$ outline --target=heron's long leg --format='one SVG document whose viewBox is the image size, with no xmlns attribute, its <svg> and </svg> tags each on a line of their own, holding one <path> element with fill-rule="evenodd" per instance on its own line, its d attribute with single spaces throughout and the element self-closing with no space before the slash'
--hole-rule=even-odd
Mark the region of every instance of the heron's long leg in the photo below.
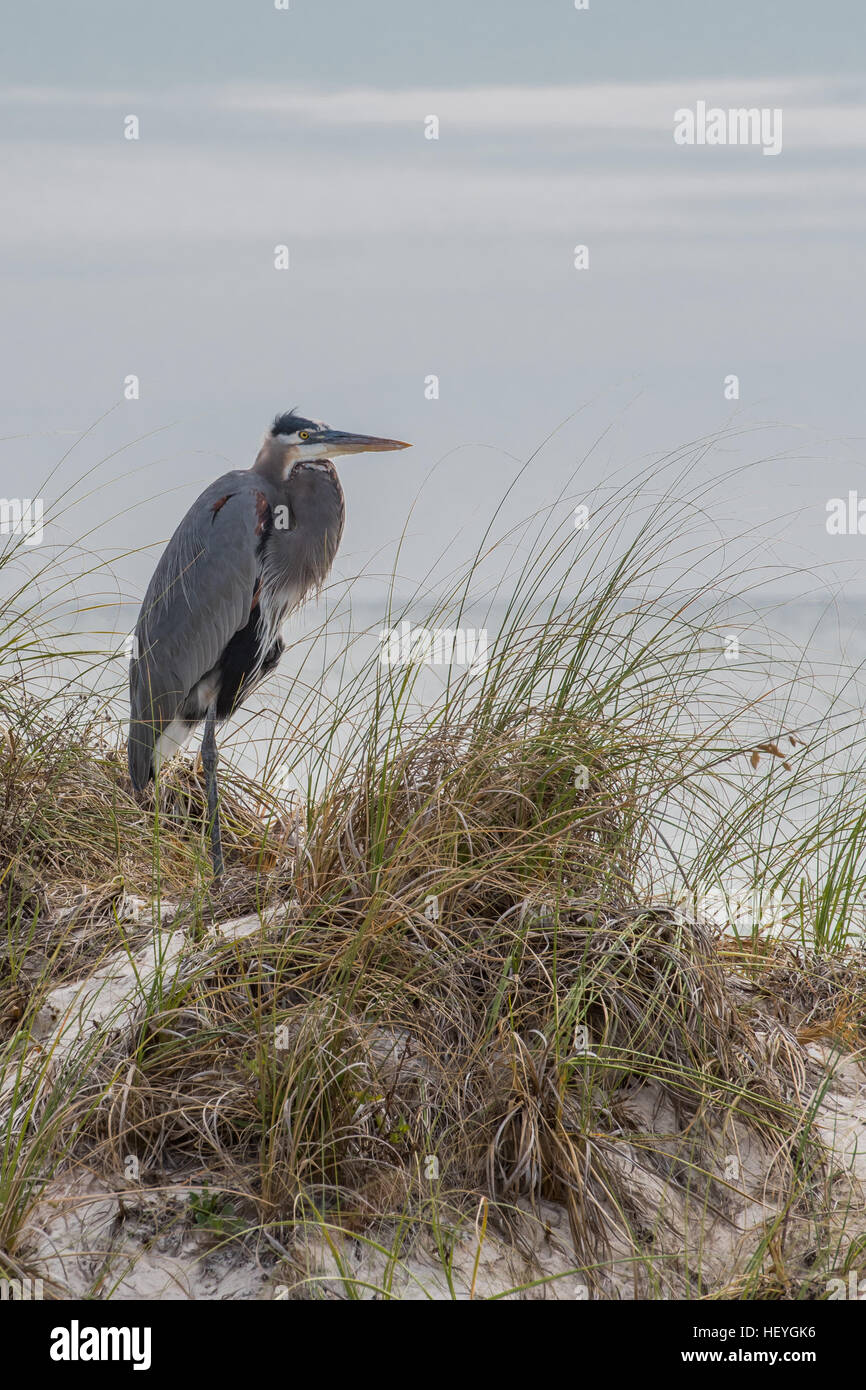
<svg viewBox="0 0 866 1390">
<path fill-rule="evenodd" d="M 221 840 L 217 779 L 217 749 L 215 735 L 216 713 L 216 705 L 212 702 L 206 715 L 202 745 L 202 761 L 206 776 L 208 812 L 211 836 L 211 851 L 215 879 L 220 879 L 224 868 Z"/>
</svg>

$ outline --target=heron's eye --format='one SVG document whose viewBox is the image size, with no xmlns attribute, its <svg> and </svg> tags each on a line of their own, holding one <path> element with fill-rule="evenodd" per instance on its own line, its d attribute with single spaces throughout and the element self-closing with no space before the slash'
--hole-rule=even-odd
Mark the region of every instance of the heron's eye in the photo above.
<svg viewBox="0 0 866 1390">
<path fill-rule="evenodd" d="M 309 432 L 305 430 L 299 431 L 299 438 L 302 440 L 306 440 L 309 436 Z"/>
</svg>

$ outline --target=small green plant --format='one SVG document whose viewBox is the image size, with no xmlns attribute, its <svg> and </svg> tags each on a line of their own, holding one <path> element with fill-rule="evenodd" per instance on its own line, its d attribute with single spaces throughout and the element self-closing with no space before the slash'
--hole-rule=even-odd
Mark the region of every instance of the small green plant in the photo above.
<svg viewBox="0 0 866 1390">
<path fill-rule="evenodd" d="M 223 1237 L 231 1237 L 237 1235 L 243 1229 L 244 1223 L 238 1216 L 232 1202 L 226 1200 L 223 1193 L 211 1191 L 208 1184 L 204 1183 L 200 1191 L 190 1193 L 188 1201 L 189 1211 L 196 1229 Z"/>
</svg>

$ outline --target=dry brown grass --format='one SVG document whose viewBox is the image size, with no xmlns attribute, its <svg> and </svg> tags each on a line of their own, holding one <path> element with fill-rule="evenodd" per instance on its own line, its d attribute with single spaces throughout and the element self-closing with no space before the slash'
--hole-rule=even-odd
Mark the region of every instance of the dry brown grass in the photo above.
<svg viewBox="0 0 866 1390">
<path fill-rule="evenodd" d="M 267 757 L 305 790 L 295 803 L 221 768 L 226 881 L 215 891 L 208 868 L 204 789 L 194 767 L 178 762 L 144 800 L 132 797 L 109 696 L 30 698 L 19 667 L 54 660 L 50 641 L 32 642 L 12 601 L 0 610 L 8 662 L 0 680 L 0 871 L 5 919 L 0 951 L 0 1266 L 18 1270 L 33 1256 L 50 1194 L 74 1208 L 86 1179 L 112 1211 L 108 1244 L 139 1223 L 148 1253 L 192 1226 L 278 1272 L 294 1296 L 391 1294 L 395 1270 L 432 1249 L 450 1294 L 463 1241 L 471 1244 L 468 1288 L 477 1292 L 482 1246 L 494 1231 L 509 1253 L 529 1258 L 513 1282 L 532 1283 L 560 1215 L 569 1247 L 552 1280 L 571 1268 L 600 1297 L 775 1297 L 836 1266 L 863 1226 L 855 1180 L 829 1161 L 816 1121 L 830 1078 L 814 1039 L 860 1040 L 861 960 L 841 955 L 866 878 L 860 765 L 828 719 L 774 757 L 792 714 L 787 692 L 764 707 L 768 653 L 744 650 L 735 674 L 723 654 L 733 576 L 709 567 L 691 538 L 672 589 L 669 555 L 710 511 L 704 474 L 690 478 L 686 450 L 669 461 L 684 488 L 664 494 L 657 461 L 648 466 L 645 493 L 606 491 L 577 546 L 571 513 L 531 517 L 505 547 L 526 564 L 509 578 L 504 617 L 483 669 L 448 678 L 432 700 L 415 690 L 419 672 L 370 661 L 351 671 L 346 648 L 298 670 Z M 670 905 L 677 892 L 745 878 L 784 895 L 819 951 L 801 956 L 770 942 L 731 943 Z M 430 610 L 430 625 L 460 623 L 479 575 L 497 569 L 488 532 L 474 561 Z M 89 1228 L 71 1236 L 81 1286 L 99 1297 L 112 1292 L 114 1266 L 81 1254 L 96 1238 Z M 90 1023 L 79 991 L 113 975 L 113 1011 Z M 311 1231 L 326 1245 L 338 1272 L 328 1285 L 307 1259 Z M 347 1240 L 381 1261 L 358 1270 L 343 1259 Z M 244 928 L 213 929 L 250 913 Z"/>
<path fill-rule="evenodd" d="M 115 1185 L 134 1154 L 146 1188 L 197 1175 L 231 1196 L 243 1229 L 288 1253 L 313 1220 L 335 1234 L 380 1236 L 395 1223 L 417 1234 L 464 1228 L 483 1199 L 492 1228 L 527 1250 L 548 1203 L 566 1210 L 575 1266 L 599 1293 L 610 1292 L 610 1271 L 626 1270 L 636 1292 L 681 1296 L 711 1287 L 685 1232 L 715 1220 L 734 1228 L 737 1212 L 756 1198 L 725 1174 L 725 1155 L 756 1145 L 763 1201 L 782 1216 L 792 1279 L 810 1233 L 826 1219 L 824 1157 L 807 1104 L 818 1074 L 795 1037 L 784 1040 L 741 1005 L 713 931 L 663 906 L 642 905 L 637 888 L 644 848 L 636 799 L 600 751 L 601 730 L 538 713 L 496 731 L 464 728 L 447 740 L 406 730 L 385 782 L 372 762 L 334 783 L 288 839 L 285 825 L 277 868 L 256 872 L 256 863 L 273 865 L 274 828 L 251 808 L 244 785 L 225 793 L 230 888 L 226 899 L 186 894 L 165 931 L 183 936 L 179 965 L 94 1043 L 54 1117 L 42 1168 L 52 1172 L 85 1167 Z M 19 803 L 51 793 L 56 814 L 81 826 L 95 884 L 37 921 L 6 985 L 7 1025 L 20 1046 L 48 991 L 118 950 L 150 939 L 151 925 L 124 921 L 123 891 L 143 882 L 147 860 L 117 853 L 114 833 L 89 834 L 112 814 L 131 846 L 142 845 L 146 811 L 131 799 L 117 754 L 82 750 L 48 780 L 31 775 L 11 788 Z M 194 773 L 179 766 L 162 788 L 161 847 L 170 885 L 180 888 L 204 847 L 203 798 Z M 227 943 L 205 932 L 210 921 L 281 903 L 285 919 Z M 66 883 L 81 843 L 51 841 L 50 870 Z M 12 864 L 36 853 L 24 820 Z M 588 788 L 575 788 L 574 766 L 593 767 Z M 13 990 L 21 997 L 15 1017 L 7 1017 Z"/>
</svg>

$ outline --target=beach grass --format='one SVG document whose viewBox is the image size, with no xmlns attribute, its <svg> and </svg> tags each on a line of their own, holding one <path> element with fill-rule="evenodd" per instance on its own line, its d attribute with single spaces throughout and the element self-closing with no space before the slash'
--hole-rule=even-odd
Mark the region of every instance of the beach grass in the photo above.
<svg viewBox="0 0 866 1390">
<path fill-rule="evenodd" d="M 231 1297 L 821 1298 L 863 1242 L 862 1195 L 828 1131 L 829 1097 L 862 1048 L 863 754 L 848 672 L 819 701 L 806 652 L 777 654 L 768 627 L 743 621 L 779 572 L 743 564 L 756 539 L 724 547 L 707 521 L 704 439 L 591 497 L 591 526 L 577 530 L 571 492 L 502 535 L 493 516 L 471 559 L 448 579 L 401 597 L 399 552 L 375 634 L 352 628 L 350 597 L 335 584 L 321 628 L 298 639 L 293 680 L 261 695 L 272 727 L 254 770 L 228 753 L 220 767 L 226 878 L 210 879 L 204 784 L 193 757 L 168 765 L 146 797 L 132 795 L 123 752 L 122 660 L 51 617 L 58 567 L 11 542 L 0 557 L 8 582 L 0 610 L 0 878 L 0 1267 L 8 1278 L 44 1273 L 52 1296 L 156 1296 L 160 1250 L 182 1251 L 189 1296 L 204 1297 L 218 1255 L 239 1280 Z M 463 630 L 487 630 L 485 660 L 432 673 L 424 659 L 384 662 L 377 629 Z M 37 1236 L 58 1212 L 84 1212 L 60 1262 Z M 122 1209 L 123 1237 L 104 1212 Z"/>
</svg>

